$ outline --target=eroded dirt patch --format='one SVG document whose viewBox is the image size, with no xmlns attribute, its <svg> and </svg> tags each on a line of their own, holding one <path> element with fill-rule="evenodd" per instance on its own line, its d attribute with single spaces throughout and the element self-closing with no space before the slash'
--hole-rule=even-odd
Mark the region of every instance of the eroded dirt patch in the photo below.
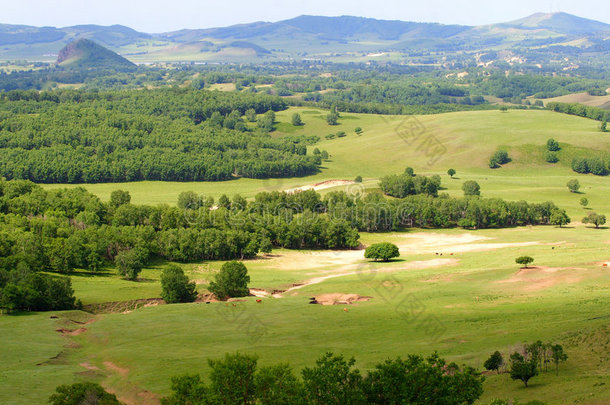
<svg viewBox="0 0 610 405">
<path fill-rule="evenodd" d="M 358 302 L 365 302 L 370 300 L 374 297 L 366 296 L 361 296 L 356 294 L 329 293 L 331 294 L 326 294 L 318 295 L 310 299 L 310 304 L 331 305 L 351 305 Z"/>
<path fill-rule="evenodd" d="M 586 269 L 575 267 L 555 267 L 533 266 L 535 267 L 523 268 L 511 277 L 507 279 L 498 281 L 495 283 L 508 284 L 521 284 L 522 291 L 532 292 L 547 289 L 559 284 L 571 284 L 579 282 L 583 277 L 577 273 Z"/>
<path fill-rule="evenodd" d="M 56 332 L 58 332 L 62 334 L 62 335 L 75 336 L 79 335 L 87 331 L 87 329 L 83 327 L 81 328 L 75 329 L 73 330 L 62 328 L 56 330 Z"/>
</svg>

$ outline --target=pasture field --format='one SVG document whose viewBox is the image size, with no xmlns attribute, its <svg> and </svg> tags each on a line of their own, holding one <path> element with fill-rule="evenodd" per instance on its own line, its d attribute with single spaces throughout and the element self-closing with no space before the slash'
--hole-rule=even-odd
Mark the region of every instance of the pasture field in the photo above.
<svg viewBox="0 0 610 405">
<path fill-rule="evenodd" d="M 589 211 L 610 214 L 609 178 L 575 174 L 568 166 L 573 156 L 609 150 L 610 136 L 599 132 L 595 121 L 546 111 L 466 112 L 408 118 L 342 113 L 339 126 L 327 126 L 324 111 L 310 108 L 291 108 L 277 114 L 277 129 L 272 136 L 291 134 L 318 135 L 322 140 L 314 146 L 329 152 L 331 157 L 318 175 L 302 178 L 265 180 L 241 179 L 227 182 L 177 183 L 154 182 L 83 185 L 106 201 L 114 189 L 129 190 L 134 204 L 174 204 L 182 190 L 214 196 L 240 194 L 251 199 L 259 191 L 281 190 L 338 179 L 349 180 L 360 174 L 367 189 L 375 189 L 380 176 L 401 172 L 409 165 L 419 174 L 442 174 L 444 191 L 453 196 L 462 196 L 461 185 L 466 180 L 478 180 L 483 196 L 537 202 L 549 200 L 567 210 L 575 224 L 562 228 L 547 226 L 489 230 L 412 230 L 394 233 L 360 234 L 364 246 L 385 240 L 399 245 L 402 257 L 390 263 L 372 263 L 363 259 L 363 251 L 297 251 L 280 249 L 246 262 L 251 278 L 250 286 L 261 296 L 226 302 L 159 305 L 161 268 L 167 263 L 157 262 L 145 269 L 137 283 L 121 279 L 111 267 L 98 275 L 80 271 L 71 276 L 76 295 L 85 306 L 144 299 L 142 308 L 112 305 L 97 315 L 78 311 L 0 316 L 0 355 L 4 366 L 0 372 L 0 403 L 43 403 L 58 384 L 84 380 L 97 381 L 129 404 L 154 403 L 169 392 L 170 377 L 184 372 L 208 374 L 207 359 L 236 351 L 257 354 L 262 365 L 286 361 L 298 370 L 328 350 L 357 358 L 357 365 L 363 372 L 389 357 L 438 352 L 447 359 L 482 369 L 484 360 L 497 349 L 506 356 L 522 343 L 540 340 L 563 344 L 569 358 L 556 375 L 551 371 L 534 378 L 527 389 L 504 373 L 486 375 L 481 405 L 495 398 L 526 400 L 540 399 L 552 404 L 574 403 L 603 404 L 610 402 L 610 335 L 609 292 L 610 234 L 607 229 L 592 229 L 577 222 Z M 181 265 L 202 293 L 222 262 L 203 262 Z M 447 150 L 435 162 L 407 131 L 416 127 L 423 138 L 432 135 Z M 561 143 L 560 162 L 551 166 L 542 157 L 546 140 L 552 137 Z M 506 148 L 513 161 L 499 169 L 488 169 L 488 159 L 497 148 Z M 360 303 L 332 305 L 309 305 L 312 296 L 321 302 L 344 301 L 349 293 L 364 298 Z M 514 259 L 525 254 L 536 258 L 532 268 L 520 270 Z M 582 185 L 580 194 L 569 193 L 566 182 L 576 177 Z M 288 123 L 293 112 L 299 112 L 306 125 L 296 128 Z M 325 134 L 346 131 L 346 137 L 326 139 Z M 582 196 L 589 198 L 589 210 L 578 205 Z M 454 180 L 445 174 L 450 167 L 458 170 Z M 353 131 L 357 126 L 364 130 L 360 136 Z M 53 189 L 64 185 L 45 185 Z"/>
<path fill-rule="evenodd" d="M 493 398 L 543 399 L 551 403 L 607 403 L 610 399 L 606 383 L 610 375 L 610 359 L 608 355 L 608 298 L 610 275 L 602 263 L 610 260 L 608 231 L 575 226 L 570 228 L 538 227 L 477 231 L 449 230 L 361 235 L 364 245 L 383 240 L 397 243 L 402 250 L 400 260 L 388 263 L 371 263 L 364 260 L 361 251 L 274 251 L 272 255 L 246 262 L 252 278 L 251 287 L 271 292 L 304 283 L 303 287 L 256 301 L 255 296 L 230 303 L 158 305 L 93 315 L 77 311 L 2 317 L 2 357 L 4 361 L 0 402 L 7 403 L 16 395 L 33 402 L 41 402 L 57 385 L 83 379 L 98 381 L 130 403 L 148 403 L 168 392 L 170 376 L 186 372 L 208 373 L 207 359 L 220 356 L 226 352 L 240 351 L 259 355 L 261 365 L 286 360 L 296 369 L 312 363 L 314 358 L 329 350 L 356 357 L 362 371 L 387 357 L 436 351 L 451 360 L 481 368 L 484 361 L 495 349 L 506 353 L 523 342 L 539 340 L 562 343 L 570 357 L 557 377 L 551 371 L 533 379 L 528 390 L 505 374 L 487 376 L 482 403 Z M 112 273 L 91 278 L 79 273 L 72 276 L 77 297 L 85 304 L 158 297 L 161 262 L 143 272 L 141 282 L 127 282 Z M 309 305 L 309 298 L 326 294 L 357 294 L 372 299 L 350 305 Z M 208 262 L 183 265 L 188 275 L 197 282 L 201 291 L 221 263 Z M 536 258 L 532 269 L 519 269 L 513 259 L 525 253 Z M 75 334 L 56 332 L 63 327 Z"/>
<path fill-rule="evenodd" d="M 82 185 L 88 190 L 104 200 L 109 200 L 111 192 L 117 189 L 128 190 L 135 204 L 175 204 L 180 193 L 184 191 L 192 191 L 217 198 L 224 193 L 230 196 L 238 193 L 250 199 L 258 192 L 289 189 L 335 179 L 352 180 L 358 175 L 362 176 L 366 188 L 376 188 L 380 176 L 402 172 L 409 165 L 419 174 L 441 174 L 444 191 L 453 196 L 460 196 L 462 183 L 467 180 L 476 180 L 481 186 L 482 196 L 534 202 L 551 200 L 566 210 L 573 220 L 580 220 L 585 213 L 579 205 L 580 197 L 586 197 L 592 210 L 610 213 L 610 183 L 606 177 L 577 174 L 570 169 L 573 156 L 597 154 L 610 149 L 610 134 L 599 133 L 597 121 L 546 111 L 531 111 L 511 110 L 507 112 L 493 111 L 464 112 L 413 117 L 386 117 L 375 115 L 341 113 L 340 125 L 330 127 L 325 120 L 326 111 L 307 108 L 291 108 L 277 114 L 277 129 L 272 136 L 291 134 L 318 135 L 322 140 L 310 149 L 310 154 L 315 147 L 328 151 L 331 157 L 318 174 L 309 177 L 265 180 L 243 178 L 225 182 L 145 182 L 94 184 Z M 561 143 L 560 162 L 554 164 L 546 163 L 543 158 L 546 142 L 550 137 Z M 499 169 L 488 169 L 489 157 L 499 148 L 506 148 L 513 161 Z M 422 142 L 431 134 L 439 141 L 445 152 L 439 156 L 428 156 Z M 565 185 L 571 178 L 577 178 L 581 184 L 581 194 L 569 193 Z M 296 128 L 290 124 L 290 116 L 298 111 L 306 125 Z M 328 140 L 325 135 L 344 131 L 347 136 Z M 456 179 L 451 179 L 445 174 L 450 167 L 457 171 Z M 408 133 L 411 127 L 420 137 L 414 142 Z M 52 188 L 76 186 L 51 184 L 44 187 Z M 354 131 L 357 126 L 363 129 L 363 135 L 357 136 Z M 333 190 L 325 189 L 321 193 Z"/>
</svg>

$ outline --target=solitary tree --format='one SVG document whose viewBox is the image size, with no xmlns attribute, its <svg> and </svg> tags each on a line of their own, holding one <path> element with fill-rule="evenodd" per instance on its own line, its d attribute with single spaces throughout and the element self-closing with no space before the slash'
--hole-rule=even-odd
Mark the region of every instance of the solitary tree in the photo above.
<svg viewBox="0 0 610 405">
<path fill-rule="evenodd" d="M 525 359 L 524 356 L 517 352 L 514 352 L 510 357 L 510 373 L 511 379 L 524 381 L 523 382 L 526 388 L 530 379 L 538 374 L 537 362 L 536 359 Z"/>
<path fill-rule="evenodd" d="M 515 262 L 522 265 L 527 269 L 529 265 L 530 264 L 534 262 L 534 260 L 532 257 L 528 256 L 522 256 L 515 259 Z"/>
<path fill-rule="evenodd" d="M 503 365 L 504 361 L 502 355 L 499 351 L 495 351 L 485 362 L 484 365 L 485 369 L 492 371 L 494 370 L 498 372 L 499 374 L 499 368 Z"/>
<path fill-rule="evenodd" d="M 236 261 L 230 261 L 223 264 L 220 271 L 216 276 L 214 281 L 211 282 L 208 289 L 220 299 L 223 299 L 237 297 L 243 297 L 249 295 L 248 283 L 250 282 L 250 278 L 247 273 L 247 269 L 243 263 Z"/>
<path fill-rule="evenodd" d="M 591 212 L 582 220 L 583 224 L 590 224 L 588 223 L 595 225 L 596 229 L 605 224 L 606 222 L 606 216 L 604 215 Z"/>
<path fill-rule="evenodd" d="M 412 177 L 414 176 L 414 169 L 411 167 L 406 167 L 404 172 L 407 176 Z"/>
<path fill-rule="evenodd" d="M 363 179 L 362 180 L 362 176 L 357 176 L 354 181 L 357 183 L 362 183 Z"/>
<path fill-rule="evenodd" d="M 386 262 L 393 258 L 400 256 L 399 250 L 397 246 L 391 243 L 385 242 L 374 244 L 366 248 L 365 253 L 365 258 L 369 259 L 373 259 L 376 261 L 380 260 Z"/>
<path fill-rule="evenodd" d="M 245 113 L 246 119 L 250 122 L 256 122 L 257 116 L 256 111 L 253 109 L 248 109 Z"/>
<path fill-rule="evenodd" d="M 196 286 L 194 282 L 190 282 L 188 278 L 180 266 L 173 264 L 171 264 L 164 269 L 161 275 L 161 281 L 162 291 L 161 296 L 168 304 L 170 303 L 193 302 L 197 297 Z"/>
<path fill-rule="evenodd" d="M 479 184 L 475 181 L 470 180 L 463 183 L 462 189 L 464 193 L 465 196 L 476 196 L 480 195 L 480 188 Z"/>
<path fill-rule="evenodd" d="M 293 113 L 291 121 L 293 126 L 302 126 L 303 124 L 301 117 L 299 113 Z"/>
<path fill-rule="evenodd" d="M 552 152 L 559 151 L 560 149 L 559 143 L 552 138 L 549 138 L 547 142 L 547 150 Z"/>
<path fill-rule="evenodd" d="M 552 354 L 551 356 L 556 366 L 556 375 L 558 375 L 558 371 L 559 363 L 567 361 L 568 356 L 565 353 L 562 346 L 558 344 L 556 344 L 551 346 L 551 350 Z"/>
<path fill-rule="evenodd" d="M 354 131 L 357 135 L 361 135 L 363 131 L 361 127 L 356 127 L 354 130 Z"/>
<path fill-rule="evenodd" d="M 238 353 L 232 354 L 226 353 L 224 359 L 214 360 L 210 359 L 208 362 L 211 369 L 210 378 L 211 383 L 210 388 L 211 393 L 217 400 L 212 403 L 235 404 L 254 404 L 256 400 L 255 374 L 257 365 L 257 357 Z"/>
<path fill-rule="evenodd" d="M 456 173 L 456 171 L 452 168 L 448 170 L 447 173 L 452 179 L 453 177 Z"/>
<path fill-rule="evenodd" d="M 576 179 L 572 179 L 568 181 L 567 186 L 570 191 L 570 192 L 574 193 L 578 192 L 580 188 L 580 184 L 578 180 Z"/>
<path fill-rule="evenodd" d="M 607 121 L 604 120 L 600 125 L 600 131 L 603 132 L 607 132 Z"/>
<path fill-rule="evenodd" d="M 587 198 L 586 197 L 582 197 L 580 200 L 580 205 L 584 208 L 588 206 L 589 202 Z"/>
</svg>

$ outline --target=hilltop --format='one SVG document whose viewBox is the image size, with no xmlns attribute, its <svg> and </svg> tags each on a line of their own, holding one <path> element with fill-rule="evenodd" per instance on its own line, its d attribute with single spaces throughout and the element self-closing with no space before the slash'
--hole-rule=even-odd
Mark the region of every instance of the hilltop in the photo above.
<svg viewBox="0 0 610 405">
<path fill-rule="evenodd" d="M 561 60 L 565 55 L 557 55 L 559 48 L 570 54 L 602 54 L 610 48 L 610 24 L 583 18 L 565 13 L 537 13 L 516 21 L 478 26 L 452 25 L 377 19 L 351 16 L 339 16 L 333 17 L 305 15 L 277 22 L 256 22 L 216 28 L 188 29 L 162 33 L 143 33 L 121 25 L 104 26 L 94 25 L 82 25 L 60 28 L 0 24 L 0 60 L 45 60 L 55 54 L 68 43 L 78 38 L 88 38 L 134 61 L 144 62 L 165 61 L 191 61 L 282 60 L 317 59 L 335 61 L 358 61 L 379 60 L 378 54 L 389 60 L 409 58 L 413 53 L 438 51 L 456 53 L 465 51 L 482 52 L 505 50 L 522 55 L 532 50 L 532 46 L 542 47 L 547 55 L 554 53 L 552 60 Z M 535 63 L 544 62 L 538 59 Z"/>
<path fill-rule="evenodd" d="M 88 39 L 80 39 L 70 43 L 60 50 L 57 61 L 57 65 L 84 68 L 110 68 L 120 70 L 135 67 L 133 63 L 119 55 Z"/>
</svg>

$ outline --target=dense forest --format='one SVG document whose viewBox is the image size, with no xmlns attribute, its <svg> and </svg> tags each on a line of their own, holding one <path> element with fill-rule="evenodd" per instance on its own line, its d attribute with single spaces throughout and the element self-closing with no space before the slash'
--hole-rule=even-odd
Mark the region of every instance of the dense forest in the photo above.
<svg viewBox="0 0 610 405">
<path fill-rule="evenodd" d="M 182 181 L 214 181 L 242 177 L 258 178 L 300 176 L 316 173 L 320 162 L 319 157 L 306 156 L 307 146 L 314 138 L 297 137 L 278 139 L 271 138 L 268 133 L 273 129 L 274 111 L 285 109 L 287 105 L 278 97 L 261 94 L 240 94 L 178 89 L 162 89 L 151 91 L 92 92 L 74 91 L 14 91 L 0 94 L 0 175 L 9 179 L 27 179 L 41 183 L 89 183 L 149 180 Z M 247 125 L 242 117 L 249 109 L 255 115 L 264 113 L 257 127 Z"/>
<path fill-rule="evenodd" d="M 223 195 L 217 201 L 189 192 L 181 194 L 176 207 L 132 205 L 128 192 L 114 191 L 108 204 L 81 188 L 46 191 L 32 182 L 20 180 L 0 180 L 0 307 L 11 309 L 39 310 L 72 308 L 75 303 L 69 280 L 55 277 L 46 273 L 67 274 L 76 269 L 87 269 L 94 272 L 113 264 L 120 273 L 129 279 L 136 279 L 142 268 L 153 258 L 184 262 L 254 258 L 259 252 L 270 252 L 273 247 L 327 249 L 358 248 L 360 231 L 377 232 L 413 227 L 445 228 L 449 227 L 482 228 L 551 224 L 562 212 L 553 203 L 532 204 L 474 197 L 455 199 L 442 195 L 438 197 L 418 195 L 389 199 L 375 192 L 358 199 L 344 192 L 331 192 L 323 198 L 313 190 L 294 193 L 276 192 L 259 193 L 250 203 L 238 195 L 230 199 Z"/>
</svg>

